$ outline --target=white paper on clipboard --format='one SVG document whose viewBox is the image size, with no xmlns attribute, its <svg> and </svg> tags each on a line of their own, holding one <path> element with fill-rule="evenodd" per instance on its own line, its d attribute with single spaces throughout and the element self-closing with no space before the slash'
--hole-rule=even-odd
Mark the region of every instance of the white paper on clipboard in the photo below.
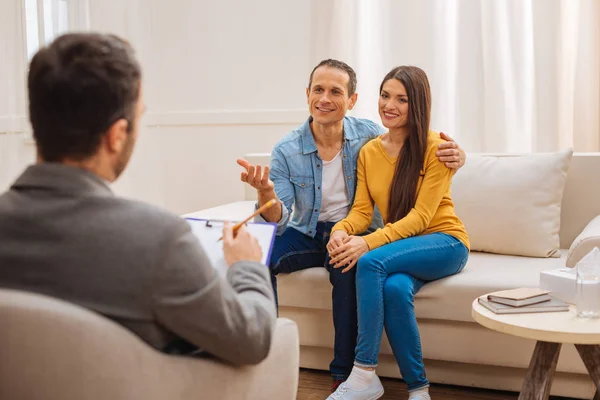
<svg viewBox="0 0 600 400">
<path fill-rule="evenodd" d="M 223 251 L 223 241 L 217 241 L 222 235 L 224 222 L 203 219 L 185 218 L 191 227 L 192 231 L 199 241 L 216 270 L 223 275 L 227 273 L 228 267 L 225 261 Z M 256 237 L 262 250 L 262 257 L 261 262 L 267 266 L 269 262 L 276 234 L 277 225 L 272 223 L 248 222 L 247 227 L 249 233 Z"/>
</svg>

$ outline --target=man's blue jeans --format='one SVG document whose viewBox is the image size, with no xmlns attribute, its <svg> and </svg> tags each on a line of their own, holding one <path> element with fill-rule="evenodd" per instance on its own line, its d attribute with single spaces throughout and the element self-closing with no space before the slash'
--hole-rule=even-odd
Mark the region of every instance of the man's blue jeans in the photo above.
<svg viewBox="0 0 600 400">
<path fill-rule="evenodd" d="M 326 247 L 329 240 L 331 230 L 335 223 L 331 222 L 319 222 L 314 239 L 301 233 L 293 228 L 287 228 L 284 233 L 276 238 L 270 264 L 275 295 L 277 302 L 277 285 L 275 276 L 279 273 L 290 273 L 312 267 L 324 267 L 329 270 L 330 281 L 333 287 L 332 298 L 333 319 L 335 332 L 334 347 L 334 358 L 330 365 L 330 369 L 333 379 L 345 380 L 350 373 L 353 366 L 357 335 L 356 268 L 353 268 L 350 272 L 342 274 L 342 268 L 337 269 L 329 266 L 329 259 Z M 305 294 L 310 297 L 310 292 Z"/>
<path fill-rule="evenodd" d="M 429 386 L 423 363 L 420 338 L 413 303 L 414 296 L 425 283 L 458 273 L 465 267 L 469 252 L 465 245 L 454 237 L 443 233 L 435 233 L 396 241 L 368 252 L 359 259 L 357 267 L 358 325 L 358 343 L 356 349 L 355 365 L 365 367 L 376 367 L 384 323 L 388 338 L 402 375 L 410 391 Z"/>
</svg>

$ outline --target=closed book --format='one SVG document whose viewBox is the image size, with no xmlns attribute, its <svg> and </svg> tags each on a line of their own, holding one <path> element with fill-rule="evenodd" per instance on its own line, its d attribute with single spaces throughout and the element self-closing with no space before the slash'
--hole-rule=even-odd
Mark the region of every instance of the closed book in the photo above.
<svg viewBox="0 0 600 400">
<path fill-rule="evenodd" d="M 538 296 L 526 299 L 518 300 L 509 299 L 500 297 L 492 296 L 488 296 L 488 301 L 511 306 L 514 307 L 521 307 L 533 304 L 543 303 L 551 300 L 553 298 L 548 294 Z"/>
<path fill-rule="evenodd" d="M 549 301 L 551 300 L 550 292 L 535 288 L 520 288 L 518 289 L 514 289 L 501 291 L 488 294 L 487 300 L 497 303 L 518 307 Z"/>
<path fill-rule="evenodd" d="M 560 300 L 553 298 L 549 301 L 545 302 L 518 307 L 492 302 L 487 300 L 483 297 L 478 298 L 479 304 L 497 314 L 513 314 L 526 313 L 549 312 L 569 311 L 569 305 Z"/>
</svg>

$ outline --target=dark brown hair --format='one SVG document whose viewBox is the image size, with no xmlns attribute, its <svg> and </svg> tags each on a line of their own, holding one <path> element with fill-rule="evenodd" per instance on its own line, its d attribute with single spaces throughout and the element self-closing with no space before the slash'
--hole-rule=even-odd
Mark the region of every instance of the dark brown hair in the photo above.
<svg viewBox="0 0 600 400">
<path fill-rule="evenodd" d="M 385 82 L 391 79 L 396 79 L 404 85 L 408 98 L 408 122 L 409 134 L 401 149 L 390 189 L 388 208 L 388 222 L 393 223 L 405 217 L 415 205 L 419 175 L 424 163 L 430 122 L 431 100 L 431 94 L 429 82 L 426 74 L 422 69 L 412 66 L 401 66 L 395 68 L 386 75 L 380 86 L 380 94 Z"/>
<path fill-rule="evenodd" d="M 332 59 L 322 60 L 317 66 L 315 66 L 310 75 L 308 87 L 310 89 L 311 87 L 314 73 L 318 68 L 323 67 L 328 67 L 337 69 L 347 73 L 349 77 L 348 86 L 348 97 L 352 96 L 356 92 L 357 80 L 356 74 L 354 70 L 347 64 L 341 61 L 336 60 Z"/>
<path fill-rule="evenodd" d="M 28 78 L 29 114 L 38 151 L 43 160 L 49 162 L 59 162 L 67 158 L 81 160 L 91 156 L 96 152 L 101 139 L 111 125 L 120 119 L 127 119 L 129 132 L 133 129 L 135 109 L 139 98 L 141 79 L 141 70 L 131 46 L 123 40 L 113 35 L 89 33 L 74 33 L 60 36 L 48 46 L 39 50 L 31 61 Z"/>
</svg>

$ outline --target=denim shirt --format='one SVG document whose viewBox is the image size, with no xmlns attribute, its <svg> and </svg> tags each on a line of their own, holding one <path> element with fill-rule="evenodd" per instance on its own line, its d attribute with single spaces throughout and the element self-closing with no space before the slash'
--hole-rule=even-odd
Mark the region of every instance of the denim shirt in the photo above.
<svg viewBox="0 0 600 400">
<path fill-rule="evenodd" d="M 285 136 L 281 141 L 276 144 L 271 154 L 270 167 L 270 179 L 274 182 L 276 194 L 283 204 L 282 211 L 282 217 L 278 224 L 277 234 L 281 235 L 285 230 L 289 226 L 311 237 L 315 236 L 321 206 L 322 196 L 321 192 L 323 163 L 319 155 L 310 126 L 311 117 L 305 123 Z M 341 156 L 342 158 L 346 189 L 350 200 L 351 205 L 354 201 L 357 177 L 356 173 L 358 156 L 362 146 L 385 131 L 382 127 L 369 120 L 345 116 L 344 121 L 344 136 Z M 372 227 L 382 227 L 383 223 L 380 214 L 376 212 L 373 219 Z"/>
</svg>

